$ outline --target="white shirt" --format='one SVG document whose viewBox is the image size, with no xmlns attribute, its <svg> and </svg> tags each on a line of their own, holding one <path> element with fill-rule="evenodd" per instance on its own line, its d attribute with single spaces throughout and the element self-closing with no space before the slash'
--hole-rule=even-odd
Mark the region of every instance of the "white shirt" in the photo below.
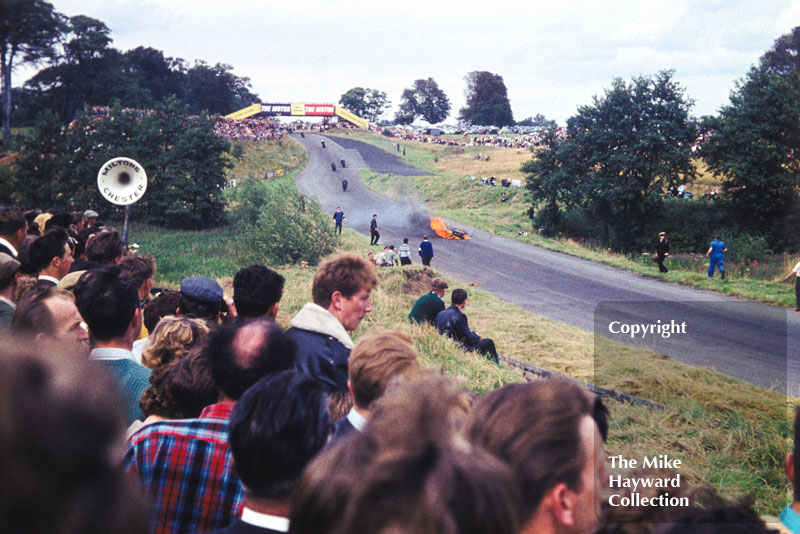
<svg viewBox="0 0 800 534">
<path fill-rule="evenodd" d="M 244 507 L 242 512 L 241 519 L 244 522 L 259 527 L 281 532 L 289 532 L 289 519 L 283 517 L 257 512 L 247 507 Z"/>
<path fill-rule="evenodd" d="M 17 258 L 18 254 L 17 250 L 10 242 L 5 239 L 1 237 L 0 238 L 0 244 L 4 245 L 11 251 L 14 258 Z"/>
<path fill-rule="evenodd" d="M 59 282 L 59 279 L 46 275 L 39 275 L 37 280 L 41 280 L 50 281 L 56 284 L 56 286 Z"/>
<path fill-rule="evenodd" d="M 91 360 L 112 360 L 133 359 L 130 351 L 124 349 L 107 347 L 105 348 L 96 348 L 91 351 L 89 356 Z"/>
<path fill-rule="evenodd" d="M 367 419 L 365 418 L 354 409 L 356 408 L 351 408 L 346 417 L 356 430 L 363 431 L 367 423 Z"/>
<path fill-rule="evenodd" d="M 800 276 L 800 261 L 798 261 L 792 270 L 792 272 L 796 273 L 799 278 Z"/>
</svg>

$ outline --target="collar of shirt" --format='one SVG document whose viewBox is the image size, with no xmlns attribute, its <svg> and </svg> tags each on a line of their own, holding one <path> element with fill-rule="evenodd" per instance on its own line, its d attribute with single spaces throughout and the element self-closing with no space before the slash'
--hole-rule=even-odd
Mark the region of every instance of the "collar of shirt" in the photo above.
<svg viewBox="0 0 800 534">
<path fill-rule="evenodd" d="M 16 258 L 18 256 L 18 252 L 16 248 L 8 241 L 0 236 L 0 244 L 5 246 L 12 252 L 14 257 Z"/>
<path fill-rule="evenodd" d="M 780 514 L 779 518 L 784 524 L 790 530 L 795 533 L 800 533 L 800 515 L 794 510 L 790 504 L 785 507 Z"/>
<path fill-rule="evenodd" d="M 0 296 L 0 301 L 7 303 L 12 309 L 16 309 L 16 304 L 12 301 L 7 298 Z"/>
<path fill-rule="evenodd" d="M 200 418 L 208 418 L 229 419 L 235 404 L 228 402 L 222 402 L 209 405 L 203 409 L 199 417 Z"/>
<path fill-rule="evenodd" d="M 257 512 L 247 507 L 244 507 L 241 516 L 241 520 L 246 523 L 263 528 L 281 532 L 289 532 L 289 519 L 283 517 Z"/>
<path fill-rule="evenodd" d="M 347 416 L 348 421 L 352 424 L 355 429 L 359 431 L 363 431 L 368 421 L 352 407 Z"/>
<path fill-rule="evenodd" d="M 127 350 L 118 348 L 96 348 L 91 351 L 89 356 L 91 360 L 115 360 L 132 359 L 131 352 Z"/>
<path fill-rule="evenodd" d="M 50 281 L 56 284 L 57 284 L 59 283 L 59 279 L 46 275 L 39 275 L 37 280 L 41 280 Z"/>
</svg>

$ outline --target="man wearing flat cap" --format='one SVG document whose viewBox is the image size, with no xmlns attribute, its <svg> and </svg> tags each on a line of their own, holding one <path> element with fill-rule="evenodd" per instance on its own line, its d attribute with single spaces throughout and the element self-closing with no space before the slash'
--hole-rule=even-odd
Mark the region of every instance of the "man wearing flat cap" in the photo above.
<svg viewBox="0 0 800 534">
<path fill-rule="evenodd" d="M 660 273 L 666 273 L 669 271 L 664 264 L 665 259 L 669 254 L 669 242 L 666 236 L 665 232 L 659 232 L 659 242 L 657 248 L 656 260 L 659 267 Z"/>
<path fill-rule="evenodd" d="M 424 323 L 433 324 L 437 314 L 445 309 L 445 305 L 442 299 L 449 285 L 441 278 L 437 277 L 431 281 L 431 291 L 418 299 L 413 306 L 409 314 L 408 318 L 410 322 L 420 324 Z"/>
<path fill-rule="evenodd" d="M 11 299 L 16 287 L 16 275 L 21 263 L 9 255 L 4 253 L 0 253 L 0 332 L 8 330 L 11 325 L 16 306 Z"/>
<path fill-rule="evenodd" d="M 99 215 L 95 210 L 88 209 L 83 214 L 86 219 L 85 226 L 87 228 L 91 228 L 96 222 Z"/>
<path fill-rule="evenodd" d="M 208 277 L 197 276 L 183 279 L 180 286 L 181 296 L 177 315 L 193 317 L 205 320 L 215 325 L 219 321 L 221 312 L 225 307 L 223 291 L 219 283 Z"/>
</svg>

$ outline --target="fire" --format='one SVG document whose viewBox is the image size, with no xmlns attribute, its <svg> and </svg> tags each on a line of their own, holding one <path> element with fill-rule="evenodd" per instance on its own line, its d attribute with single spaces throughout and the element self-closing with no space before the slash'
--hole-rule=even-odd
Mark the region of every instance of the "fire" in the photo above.
<svg viewBox="0 0 800 534">
<path fill-rule="evenodd" d="M 449 230 L 441 217 L 434 217 L 430 219 L 430 225 L 437 235 L 446 239 L 470 239 L 470 237 L 464 232 L 457 229 Z"/>
</svg>

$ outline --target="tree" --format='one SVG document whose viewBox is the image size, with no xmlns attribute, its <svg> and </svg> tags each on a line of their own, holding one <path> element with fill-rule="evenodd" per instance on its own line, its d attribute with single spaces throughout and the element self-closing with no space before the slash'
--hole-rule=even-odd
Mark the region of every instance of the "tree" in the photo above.
<svg viewBox="0 0 800 534">
<path fill-rule="evenodd" d="M 103 22 L 87 16 L 80 15 L 70 17 L 64 28 L 61 52 L 54 60 L 53 64 L 39 71 L 27 84 L 34 92 L 45 95 L 50 107 L 58 113 L 63 121 L 71 121 L 85 105 L 108 105 L 115 97 L 128 102 L 131 88 L 135 86 L 135 82 L 125 77 L 122 71 L 122 55 L 111 46 L 110 30 Z"/>
<path fill-rule="evenodd" d="M 730 98 L 730 104 L 721 109 L 719 116 L 706 118 L 702 126 L 709 137 L 700 151 L 712 172 L 722 179 L 723 195 L 731 218 L 749 232 L 767 234 L 773 247 L 785 242 L 779 223 L 789 212 L 796 201 L 800 175 L 800 76 L 800 60 L 796 57 L 800 46 L 800 26 L 777 40 L 775 46 L 762 57 L 759 65 L 752 68 L 745 79 L 738 83 Z"/>
<path fill-rule="evenodd" d="M 465 77 L 468 86 L 465 91 L 466 101 L 466 106 L 460 110 L 459 119 L 469 124 L 503 126 L 514 124 L 510 103 L 508 99 L 507 92 L 502 76 L 484 71 L 472 71 Z"/>
<path fill-rule="evenodd" d="M 213 120 L 188 114 L 188 109 L 173 96 L 159 102 L 149 114 L 123 110 L 119 102 L 114 103 L 107 115 L 101 118 L 85 109 L 66 129 L 53 113 L 44 114 L 22 151 L 15 177 L 9 186 L 16 196 L 13 201 L 23 205 L 72 209 L 89 207 L 105 211 L 110 207 L 97 190 L 95 178 L 101 165 L 110 158 L 122 156 L 133 158 L 141 164 L 148 176 L 147 193 L 134 207 L 138 219 L 171 227 L 196 229 L 218 225 L 225 221 L 222 188 L 226 182 L 225 171 L 229 165 L 225 156 L 230 144 L 215 134 Z"/>
<path fill-rule="evenodd" d="M 196 61 L 194 66 L 186 72 L 186 96 L 190 112 L 195 114 L 204 111 L 214 114 L 227 114 L 247 106 L 258 100 L 258 96 L 250 92 L 250 82 L 249 78 L 237 76 L 233 74 L 231 65 L 217 63 L 213 68 L 203 61 Z"/>
<path fill-rule="evenodd" d="M 432 78 L 416 80 L 411 88 L 407 88 L 402 92 L 400 106 L 395 118 L 396 124 L 411 124 L 417 117 L 421 117 L 430 124 L 434 124 L 444 121 L 449 114 L 451 107 L 448 97 L 438 86 Z"/>
<path fill-rule="evenodd" d="M 55 44 L 62 30 L 62 16 L 56 12 L 51 4 L 42 0 L 0 0 L 0 78 L 2 78 L 3 104 L 3 146 L 6 151 L 9 147 L 10 133 L 10 120 L 12 109 L 12 70 L 20 64 L 29 63 L 38 63 L 53 54 Z M 19 62 L 15 64 L 17 57 Z"/>
<path fill-rule="evenodd" d="M 550 120 L 546 118 L 543 114 L 538 114 L 532 117 L 528 117 L 516 123 L 519 126 L 524 126 L 535 127 L 543 129 L 549 129 L 556 128 L 557 124 L 554 120 Z"/>
<path fill-rule="evenodd" d="M 386 93 L 373 89 L 356 87 L 349 90 L 342 95 L 339 102 L 341 106 L 359 116 L 375 123 L 378 119 L 389 106 L 389 102 Z"/>
<path fill-rule="evenodd" d="M 684 91 L 672 78 L 672 71 L 663 71 L 654 78 L 644 77 L 636 78 L 629 84 L 617 78 L 603 97 L 594 97 L 593 105 L 580 107 L 577 115 L 568 119 L 565 139 L 557 139 L 552 131 L 545 139 L 549 148 L 522 167 L 527 174 L 527 187 L 532 193 L 533 204 L 531 214 L 543 208 L 546 226 L 555 227 L 560 208 L 583 207 L 594 220 L 604 226 L 606 241 L 616 249 L 632 249 L 645 236 L 647 224 L 660 206 L 663 188 L 668 184 L 694 176 L 690 148 L 696 137 L 696 128 L 688 116 L 692 101 L 685 96 Z"/>
</svg>

